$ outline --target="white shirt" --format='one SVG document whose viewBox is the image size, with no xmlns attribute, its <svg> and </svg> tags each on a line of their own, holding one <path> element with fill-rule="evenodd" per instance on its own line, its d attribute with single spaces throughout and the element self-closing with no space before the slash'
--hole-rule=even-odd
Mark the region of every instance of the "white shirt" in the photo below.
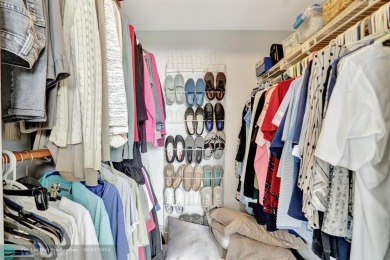
<svg viewBox="0 0 390 260">
<path fill-rule="evenodd" d="M 390 75 L 389 71 L 390 65 L 390 48 L 383 47 L 381 43 L 376 43 L 348 56 L 340 71 L 329 105 L 317 146 L 315 156 L 334 165 L 345 167 L 356 172 L 355 180 L 354 215 L 351 256 L 353 260 L 366 259 L 390 259 L 389 249 L 390 235 L 390 177 Z"/>
<path fill-rule="evenodd" d="M 77 230 L 77 234 L 75 241 L 72 241 L 72 245 L 75 246 L 73 254 L 73 259 L 77 259 L 96 260 L 103 259 L 99 250 L 99 243 L 96 234 L 94 225 L 90 215 L 88 211 L 81 205 L 66 198 L 67 197 L 62 197 L 59 203 L 59 208 L 74 218 L 76 223 Z"/>
</svg>

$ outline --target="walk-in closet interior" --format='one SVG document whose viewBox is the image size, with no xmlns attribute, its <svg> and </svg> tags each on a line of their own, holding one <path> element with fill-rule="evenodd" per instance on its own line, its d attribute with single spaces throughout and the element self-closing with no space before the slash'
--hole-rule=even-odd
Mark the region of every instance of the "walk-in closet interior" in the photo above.
<svg viewBox="0 0 390 260">
<path fill-rule="evenodd" d="M 0 0 L 1 94 L 1 150 L 0 259 L 122 260 L 390 260 L 390 0 L 34 0 Z"/>
</svg>

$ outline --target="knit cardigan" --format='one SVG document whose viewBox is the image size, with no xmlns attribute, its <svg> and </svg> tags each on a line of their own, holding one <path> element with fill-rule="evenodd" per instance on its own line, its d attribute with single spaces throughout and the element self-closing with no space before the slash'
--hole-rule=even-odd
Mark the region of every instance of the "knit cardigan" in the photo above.
<svg viewBox="0 0 390 260">
<path fill-rule="evenodd" d="M 128 132 L 128 117 L 127 104 L 123 71 L 121 43 L 121 34 L 122 32 L 121 27 L 120 14 L 115 2 L 111 0 L 104 0 L 105 29 L 106 37 L 107 73 L 108 95 L 109 122 L 110 130 L 110 135 L 127 134 Z M 126 138 L 122 145 L 128 140 Z"/>
<path fill-rule="evenodd" d="M 102 102 L 102 81 L 101 50 L 99 37 L 98 24 L 94 0 L 68 0 L 64 2 L 62 13 L 63 13 L 64 42 L 66 50 L 66 54 L 70 61 L 70 68 L 71 76 L 63 81 L 59 88 L 56 111 L 56 119 L 51 133 L 50 140 L 58 146 L 63 147 L 70 145 L 82 143 L 84 156 L 83 157 L 83 167 L 96 170 L 100 169 L 101 156 Z"/>
</svg>

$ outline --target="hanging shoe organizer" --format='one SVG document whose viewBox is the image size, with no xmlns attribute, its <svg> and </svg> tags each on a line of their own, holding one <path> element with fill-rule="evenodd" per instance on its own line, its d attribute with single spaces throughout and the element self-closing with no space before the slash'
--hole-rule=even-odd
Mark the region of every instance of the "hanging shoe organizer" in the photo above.
<svg viewBox="0 0 390 260">
<path fill-rule="evenodd" d="M 167 233 L 167 221 L 169 215 L 184 220 L 201 224 L 199 216 L 206 216 L 205 212 L 215 207 L 223 207 L 223 184 L 225 165 L 225 146 L 226 140 L 225 131 L 225 120 L 226 94 L 228 90 L 228 78 L 225 64 L 175 63 L 167 63 L 165 70 L 165 78 L 163 84 L 166 113 L 166 123 L 167 131 L 164 158 L 164 168 L 162 173 L 164 178 L 164 207 L 163 212 L 164 224 L 163 233 Z"/>
</svg>

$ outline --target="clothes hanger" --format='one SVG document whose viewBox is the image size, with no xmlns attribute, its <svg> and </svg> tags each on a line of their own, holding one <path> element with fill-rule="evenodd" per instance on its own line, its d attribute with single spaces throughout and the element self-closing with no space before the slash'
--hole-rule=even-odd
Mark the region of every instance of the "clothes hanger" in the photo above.
<svg viewBox="0 0 390 260">
<path fill-rule="evenodd" d="M 26 165 L 26 169 L 25 176 L 28 176 L 28 169 L 31 163 L 33 162 L 34 158 L 31 152 L 30 151 L 26 151 L 30 154 L 30 162 Z"/>
<path fill-rule="evenodd" d="M 5 241 L 4 248 L 4 255 L 5 259 L 12 259 L 16 257 L 31 257 L 38 256 L 38 252 L 40 248 L 39 244 L 34 244 L 32 241 L 21 238 L 7 232 L 4 232 L 4 243 Z M 16 249 L 12 249 L 16 246 L 14 245 L 20 246 L 24 248 L 26 248 L 26 250 Z"/>
<path fill-rule="evenodd" d="M 390 46 L 390 33 L 387 33 L 381 37 L 376 39 L 375 42 L 376 43 L 382 43 L 384 47 L 385 46 L 388 46 L 386 47 Z"/>
<path fill-rule="evenodd" d="M 16 159 L 15 155 L 11 151 L 5 150 L 3 150 L 2 153 L 7 155 L 9 159 L 9 169 L 8 167 L 3 175 L 3 179 L 7 179 L 9 175 L 9 174 L 13 173 L 12 174 L 13 179 L 12 180 L 16 182 Z"/>
<path fill-rule="evenodd" d="M 9 159 L 9 168 L 7 168 L 3 176 L 3 185 L 6 184 L 11 185 L 18 188 L 18 189 L 23 190 L 27 189 L 28 188 L 16 181 L 16 159 L 15 154 L 7 150 L 3 150 L 3 153 L 7 155 Z M 12 173 L 13 178 L 12 180 L 8 180 L 7 178 L 10 173 Z M 5 161 L 3 156 L 3 162 Z M 7 192 L 6 188 L 4 191 Z"/>
<path fill-rule="evenodd" d="M 117 181 L 117 177 L 115 173 L 114 175 L 114 171 L 113 166 L 111 161 L 108 161 L 108 165 L 101 163 L 101 167 L 106 169 L 111 172 L 109 173 L 104 173 L 100 172 L 100 174 L 101 178 L 111 183 L 116 183 Z"/>
<path fill-rule="evenodd" d="M 46 177 L 56 176 L 60 176 L 60 173 L 57 171 L 53 171 L 55 172 L 52 172 L 46 175 Z"/>
<path fill-rule="evenodd" d="M 27 240 L 28 241 L 32 241 L 42 245 L 45 249 L 47 253 L 47 254 L 51 254 L 51 250 L 47 243 L 40 238 L 34 235 L 28 234 L 27 232 L 27 234 L 23 231 L 24 232 L 19 232 L 19 231 L 13 228 L 6 226 L 4 226 L 4 231 L 23 239 Z M 34 243 L 33 243 L 34 245 L 36 244 Z M 39 249 L 39 248 L 40 247 L 36 248 Z"/>
<path fill-rule="evenodd" d="M 34 228 L 34 226 L 38 227 L 47 231 L 55 235 L 62 243 L 64 236 L 64 231 L 62 227 L 53 223 L 38 215 L 32 212 L 26 211 L 22 206 L 7 198 L 4 198 L 4 202 L 6 207 L 11 209 L 17 212 L 19 216 L 17 216 L 9 212 L 8 210 L 7 215 L 22 224 L 30 228 Z"/>
</svg>

